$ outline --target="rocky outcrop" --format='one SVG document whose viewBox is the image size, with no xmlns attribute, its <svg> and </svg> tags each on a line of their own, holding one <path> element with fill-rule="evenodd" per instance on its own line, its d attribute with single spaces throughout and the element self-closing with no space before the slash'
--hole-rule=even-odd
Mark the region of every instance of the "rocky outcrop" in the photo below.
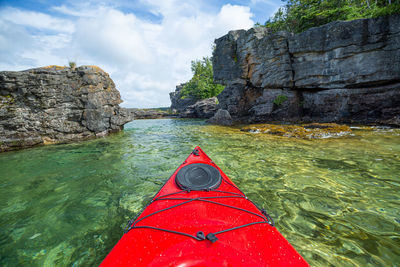
<svg viewBox="0 0 400 267">
<path fill-rule="evenodd" d="M 271 33 L 267 28 L 257 27 L 249 30 L 232 31 L 215 41 L 216 47 L 213 57 L 214 81 L 227 85 L 225 89 L 218 97 L 220 108 L 225 109 L 235 118 L 250 122 L 281 121 L 353 122 L 364 123 L 381 123 L 398 124 L 400 116 L 400 15 L 395 15 L 373 19 L 364 19 L 346 22 L 338 21 L 320 27 L 312 28 L 300 34 L 293 34 L 285 32 Z"/>
<path fill-rule="evenodd" d="M 91 138 L 122 130 L 125 123 L 133 120 L 132 113 L 118 106 L 122 101 L 119 93 L 109 75 L 96 66 L 84 66 L 72 69 L 67 67 L 49 66 L 50 67 L 39 68 L 16 72 L 8 71 L 0 72 L 0 151 L 10 150 L 42 144 L 58 143 Z"/>
<path fill-rule="evenodd" d="M 137 119 L 156 119 L 168 117 L 173 117 L 176 115 L 166 110 L 165 110 L 154 108 L 144 109 L 134 108 L 130 108 L 126 110 L 128 110 L 132 113 L 134 118 Z"/>
<path fill-rule="evenodd" d="M 178 113 L 180 117 L 189 118 L 211 118 L 217 110 L 217 97 L 211 97 L 213 98 L 202 99 L 204 100 L 199 100 L 194 104 L 189 106 L 184 110 L 179 113 Z"/>
<path fill-rule="evenodd" d="M 177 114 L 179 117 L 188 118 L 209 118 L 213 116 L 217 109 L 217 98 L 215 97 L 204 99 L 198 99 L 190 97 L 186 97 L 182 98 L 181 90 L 185 84 L 181 84 L 176 87 L 175 92 L 170 92 L 171 108 L 172 112 Z"/>
<path fill-rule="evenodd" d="M 175 91 L 170 93 L 171 106 L 171 110 L 174 112 L 178 113 L 178 114 L 183 112 L 190 106 L 196 103 L 197 99 L 190 97 L 188 97 L 182 98 L 181 90 L 185 84 L 184 82 L 183 84 L 177 85 Z"/>
</svg>

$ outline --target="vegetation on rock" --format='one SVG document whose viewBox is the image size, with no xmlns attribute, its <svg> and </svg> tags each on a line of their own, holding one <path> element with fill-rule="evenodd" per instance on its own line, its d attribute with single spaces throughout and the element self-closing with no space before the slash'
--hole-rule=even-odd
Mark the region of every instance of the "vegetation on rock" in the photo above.
<svg viewBox="0 0 400 267">
<path fill-rule="evenodd" d="M 333 21 L 344 20 L 344 21 L 365 18 L 373 18 L 386 15 L 400 14 L 400 0 L 324 0 L 283 0 L 287 4 L 283 7 L 279 8 L 272 18 L 266 21 L 264 25 L 256 24 L 256 26 L 264 26 L 271 29 L 274 32 L 283 30 L 297 33 L 302 32 L 312 27 L 320 26 Z"/>
<path fill-rule="evenodd" d="M 213 78 L 213 72 L 212 61 L 209 57 L 205 57 L 201 60 L 196 60 L 191 62 L 191 69 L 193 73 L 191 80 L 184 85 L 181 91 L 181 98 L 192 97 L 198 99 L 203 99 L 210 98 L 217 95 L 223 91 L 224 86 L 214 83 Z"/>
<path fill-rule="evenodd" d="M 65 66 L 51 65 L 47 66 L 41 68 L 43 69 L 50 69 L 54 70 L 58 71 L 56 70 L 61 70 L 65 69 Z"/>
<path fill-rule="evenodd" d="M 69 66 L 71 69 L 75 69 L 77 65 L 76 62 L 71 61 L 69 62 Z"/>
<path fill-rule="evenodd" d="M 288 97 L 284 95 L 278 95 L 274 100 L 274 104 L 278 106 L 282 105 L 284 102 L 288 100 Z"/>
</svg>

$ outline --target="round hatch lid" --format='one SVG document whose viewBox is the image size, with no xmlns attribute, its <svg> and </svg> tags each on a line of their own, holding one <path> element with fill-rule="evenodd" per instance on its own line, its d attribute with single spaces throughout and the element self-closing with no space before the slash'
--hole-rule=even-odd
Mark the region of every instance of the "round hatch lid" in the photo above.
<svg viewBox="0 0 400 267">
<path fill-rule="evenodd" d="M 176 184 L 183 190 L 208 190 L 218 188 L 222 180 L 220 172 L 214 167 L 210 165 L 199 163 L 194 163 L 183 167 L 177 174 L 175 180 Z"/>
</svg>

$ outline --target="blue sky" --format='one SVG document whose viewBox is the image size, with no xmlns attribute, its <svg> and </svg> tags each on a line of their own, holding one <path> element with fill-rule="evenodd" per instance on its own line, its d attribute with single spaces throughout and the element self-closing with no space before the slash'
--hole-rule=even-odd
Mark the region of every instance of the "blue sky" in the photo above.
<svg viewBox="0 0 400 267">
<path fill-rule="evenodd" d="M 191 75 L 190 61 L 211 55 L 211 49 L 214 39 L 219 38 L 230 30 L 249 29 L 257 22 L 264 23 L 283 3 L 277 0 L 196 1 L 154 0 L 81 1 L 73 0 L 62 1 L 54 0 L 14 0 L 8 1 L 0 0 L 0 70 L 20 70 L 49 65 L 68 65 L 68 61 L 74 61 L 79 65 L 97 65 L 110 74 L 124 101 L 122 107 L 158 107 L 170 105 L 168 93 L 175 90 L 175 86 L 190 79 Z"/>
</svg>

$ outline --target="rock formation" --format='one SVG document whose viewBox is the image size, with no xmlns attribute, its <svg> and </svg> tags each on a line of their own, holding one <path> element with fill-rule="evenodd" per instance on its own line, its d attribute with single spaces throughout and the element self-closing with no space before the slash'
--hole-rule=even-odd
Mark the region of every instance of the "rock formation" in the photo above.
<svg viewBox="0 0 400 267">
<path fill-rule="evenodd" d="M 180 117 L 189 118 L 210 118 L 214 115 L 217 110 L 217 97 L 213 97 L 205 99 L 199 100 L 194 104 L 187 107 L 182 112 L 178 113 Z"/>
<path fill-rule="evenodd" d="M 232 31 L 215 41 L 216 47 L 213 58 L 214 78 L 215 82 L 227 85 L 225 89 L 218 97 L 220 108 L 228 110 L 232 117 L 248 122 L 285 121 L 351 122 L 364 123 L 378 123 L 400 125 L 400 15 L 396 15 L 374 19 L 363 19 L 345 22 L 341 21 L 333 22 L 320 27 L 312 28 L 300 34 L 293 34 L 285 32 L 271 33 L 267 28 L 258 27 L 247 30 Z"/>
<path fill-rule="evenodd" d="M 159 109 L 155 108 L 144 109 L 134 108 L 128 108 L 127 110 L 133 114 L 133 118 L 134 116 L 135 120 L 140 119 L 156 119 L 170 117 L 174 117 L 174 114 L 171 113 L 166 110 Z"/>
<path fill-rule="evenodd" d="M 233 124 L 233 122 L 229 112 L 226 110 L 219 109 L 213 116 L 213 117 L 207 120 L 207 123 L 213 124 L 224 125 L 228 126 Z"/>
<path fill-rule="evenodd" d="M 67 142 L 99 136 L 103 136 L 111 132 L 123 130 L 123 125 L 133 119 L 132 114 L 125 109 L 118 107 L 121 102 L 120 95 L 109 75 L 96 66 L 84 66 L 72 69 L 67 67 L 49 66 L 50 67 L 39 68 L 16 72 L 10 71 L 0 71 L 0 151 L 4 151 L 43 144 Z"/>
<path fill-rule="evenodd" d="M 188 97 L 182 98 L 181 90 L 185 84 L 184 82 L 183 84 L 177 85 L 175 91 L 170 93 L 171 106 L 171 110 L 174 112 L 176 112 L 179 114 L 186 110 L 187 107 L 196 103 L 197 101 L 197 99 L 190 97 Z"/>
<path fill-rule="evenodd" d="M 212 117 L 217 110 L 217 98 L 215 97 L 204 99 L 197 99 L 190 97 L 182 98 L 181 90 L 185 84 L 177 85 L 175 92 L 170 92 L 171 108 L 172 112 L 177 113 L 179 117 L 188 118 L 208 118 Z"/>
</svg>

